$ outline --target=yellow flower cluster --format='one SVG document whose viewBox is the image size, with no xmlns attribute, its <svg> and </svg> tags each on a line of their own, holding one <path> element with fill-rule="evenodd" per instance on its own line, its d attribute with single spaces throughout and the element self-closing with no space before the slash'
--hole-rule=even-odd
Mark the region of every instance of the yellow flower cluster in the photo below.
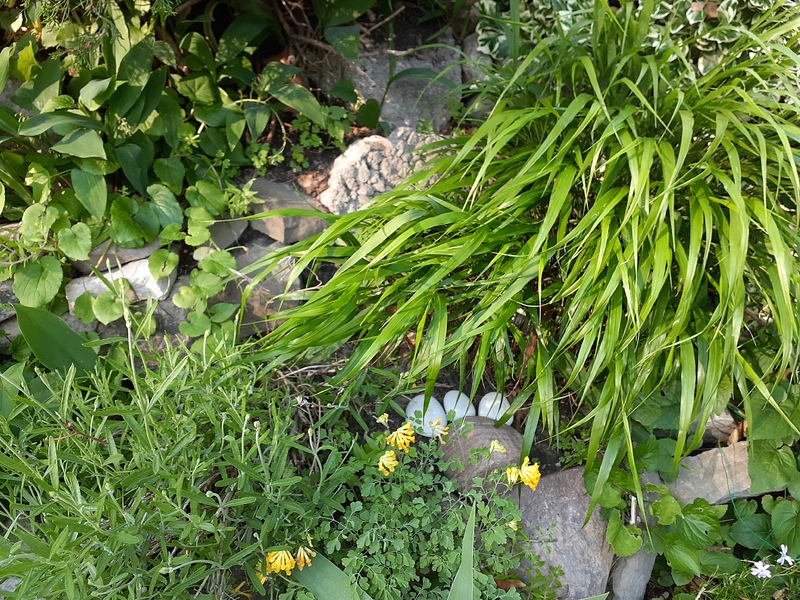
<svg viewBox="0 0 800 600">
<path fill-rule="evenodd" d="M 445 426 L 442 426 L 442 422 L 441 418 L 438 418 L 434 421 L 429 421 L 429 425 L 431 426 L 432 430 L 432 437 L 437 437 L 439 441 L 442 445 L 446 444 L 442 437 L 448 435 L 449 431 L 449 427 Z"/>
<path fill-rule="evenodd" d="M 489 451 L 490 449 L 490 453 L 498 452 L 499 453 L 506 453 L 506 449 L 503 445 L 499 443 L 499 441 L 495 439 L 491 441 Z"/>
<path fill-rule="evenodd" d="M 294 557 L 289 550 L 284 550 L 268 552 L 264 564 L 266 568 L 266 573 L 277 573 L 284 572 L 288 577 L 296 566 L 301 572 L 304 567 L 311 566 L 311 557 L 315 557 L 316 553 L 309 547 L 300 546 Z M 266 580 L 266 576 L 262 572 L 260 564 L 257 573 L 262 586 Z"/>
<path fill-rule="evenodd" d="M 510 467 L 506 469 L 506 476 L 509 484 L 515 484 L 520 481 L 534 491 L 536 490 L 541 476 L 538 463 L 531 465 L 529 458 L 526 456 L 521 467 Z"/>
<path fill-rule="evenodd" d="M 395 447 L 404 452 L 408 452 L 411 443 L 415 443 L 415 437 L 413 428 L 410 422 L 406 422 L 404 425 L 388 436 L 386 441 L 390 445 Z"/>
<path fill-rule="evenodd" d="M 397 460 L 395 452 L 391 450 L 387 450 L 381 457 L 379 460 L 378 467 L 381 472 L 385 475 L 388 476 L 390 472 L 394 472 L 396 466 L 399 464 Z"/>
</svg>

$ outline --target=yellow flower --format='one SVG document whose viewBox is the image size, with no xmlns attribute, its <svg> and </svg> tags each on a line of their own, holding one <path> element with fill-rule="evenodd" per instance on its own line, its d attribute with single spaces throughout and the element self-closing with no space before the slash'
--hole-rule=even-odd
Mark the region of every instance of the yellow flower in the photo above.
<svg viewBox="0 0 800 600">
<path fill-rule="evenodd" d="M 447 435 L 449 431 L 449 427 L 445 426 L 443 428 L 441 418 L 438 418 L 434 421 L 429 421 L 429 425 L 430 425 L 432 429 L 432 433 L 431 437 L 437 437 L 440 443 L 440 444 L 446 444 L 442 437 Z"/>
<path fill-rule="evenodd" d="M 288 550 L 268 552 L 266 559 L 266 568 L 267 572 L 273 572 L 277 573 L 284 571 L 287 576 L 291 574 L 292 569 L 294 569 L 296 565 L 295 559 Z"/>
<path fill-rule="evenodd" d="M 518 525 L 516 521 L 517 520 L 512 520 L 508 522 L 508 526 L 514 531 L 517 531 L 518 529 Z"/>
<path fill-rule="evenodd" d="M 387 443 L 392 446 L 396 447 L 403 452 L 408 452 L 410 444 L 415 442 L 415 437 L 413 428 L 410 422 L 406 422 L 405 424 L 387 437 Z"/>
<path fill-rule="evenodd" d="M 535 491 L 537 487 L 541 477 L 540 471 L 538 463 L 531 465 L 530 462 L 529 457 L 526 456 L 520 469 L 520 477 L 523 483 L 528 486 L 531 490 Z"/>
<path fill-rule="evenodd" d="M 389 417 L 388 413 L 383 413 L 383 414 L 376 418 L 376 422 L 383 425 L 387 425 L 388 423 Z"/>
<path fill-rule="evenodd" d="M 519 468 L 511 466 L 506 469 L 506 474 L 509 485 L 516 484 L 519 480 L 520 476 L 520 472 Z"/>
<path fill-rule="evenodd" d="M 311 557 L 315 557 L 316 553 L 310 548 L 302 546 L 298 548 L 296 555 L 296 560 L 297 566 L 301 572 L 305 566 L 311 566 Z"/>
<path fill-rule="evenodd" d="M 383 454 L 379 460 L 378 468 L 384 475 L 388 476 L 390 472 L 394 472 L 395 467 L 399 464 L 396 458 L 395 451 L 389 450 Z"/>
<path fill-rule="evenodd" d="M 492 440 L 490 444 L 490 453 L 496 452 L 501 453 L 506 453 L 506 449 L 500 444 L 498 440 Z"/>
</svg>

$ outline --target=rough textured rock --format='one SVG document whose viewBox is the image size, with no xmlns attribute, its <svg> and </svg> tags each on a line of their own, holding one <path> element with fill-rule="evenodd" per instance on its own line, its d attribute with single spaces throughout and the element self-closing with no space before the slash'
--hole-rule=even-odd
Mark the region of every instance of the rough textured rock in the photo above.
<svg viewBox="0 0 800 600">
<path fill-rule="evenodd" d="M 131 302 L 146 300 L 149 296 L 156 301 L 166 298 L 175 280 L 177 274 L 174 270 L 168 277 L 156 280 L 150 272 L 147 258 L 126 264 L 104 275 L 107 280 L 112 281 L 123 278 L 130 282 L 132 295 Z M 75 302 L 80 295 L 88 290 L 94 297 L 108 290 L 108 288 L 98 276 L 87 276 L 74 279 L 66 285 L 65 290 L 70 312 L 73 313 Z"/>
<path fill-rule="evenodd" d="M 153 315 L 156 322 L 156 327 L 158 332 L 170 334 L 179 334 L 179 330 L 180 324 L 186 320 L 189 310 L 177 307 L 172 300 L 172 295 L 158 302 Z M 180 290 L 181 286 L 190 286 L 190 276 L 187 274 L 177 278 L 173 286 L 173 290 Z"/>
<path fill-rule="evenodd" d="M 487 477 L 494 469 L 504 469 L 511 464 L 516 464 L 521 453 L 522 443 L 522 435 L 508 426 L 497 427 L 493 419 L 482 417 L 468 417 L 463 420 L 463 424 L 452 426 L 445 445 L 441 447 L 447 460 L 458 458 L 464 469 L 450 468 L 446 475 L 456 480 L 461 489 L 469 489 L 475 477 Z M 473 450 L 488 449 L 492 440 L 496 440 L 506 449 L 506 453 L 495 452 L 488 455 L 482 452 L 472 452 Z M 473 426 L 471 430 L 467 430 L 469 425 Z"/>
<path fill-rule="evenodd" d="M 288 276 L 295 263 L 294 258 L 284 257 L 250 292 L 246 299 L 245 312 L 242 318 L 241 336 L 245 336 L 268 329 L 267 317 L 273 314 L 282 307 L 286 308 L 296 305 L 296 301 L 283 298 L 284 294 L 298 291 L 300 287 L 299 281 L 294 281 L 287 290 Z M 241 271 L 278 249 L 285 246 L 277 242 L 269 245 L 252 244 L 247 252 L 236 252 L 237 269 Z M 209 306 L 222 302 L 240 304 L 246 287 L 257 274 L 253 273 L 245 280 L 230 282 L 222 292 L 208 300 Z"/>
<path fill-rule="evenodd" d="M 277 216 L 250 221 L 250 227 L 265 234 L 274 240 L 288 245 L 312 236 L 322 231 L 328 226 L 324 219 L 313 217 Z M 297 209 L 314 210 L 315 207 L 311 201 L 289 186 L 262 177 L 253 180 L 251 190 L 256 192 L 258 197 L 264 203 L 254 205 L 254 214 L 267 211 L 286 209 Z"/>
<path fill-rule="evenodd" d="M 0 583 L 0 592 L 14 592 L 19 584 L 21 583 L 21 579 L 12 577 L 5 580 Z M 0 600 L 3 600 L 3 596 L 0 596 Z"/>
<path fill-rule="evenodd" d="M 0 322 L 4 321 L 15 316 L 15 312 L 10 305 L 19 302 L 13 290 L 13 283 L 11 280 L 0 282 Z"/>
<path fill-rule="evenodd" d="M 726 447 L 713 449 L 683 459 L 679 474 L 675 481 L 666 484 L 672 494 L 681 502 L 690 503 L 696 498 L 704 498 L 711 504 L 722 504 L 734 499 L 753 496 L 750 490 L 751 482 L 748 472 L 748 441 L 736 443 Z"/>
<path fill-rule="evenodd" d="M 644 600 L 647 586 L 651 577 L 653 568 L 657 555 L 642 549 L 629 557 L 615 557 L 609 578 L 609 595 L 608 600 Z M 656 521 L 654 517 L 649 516 L 647 507 L 653 502 L 659 499 L 659 494 L 645 492 L 643 499 L 646 505 L 643 509 L 638 511 L 637 525 L 642 527 L 645 519 L 651 524 Z M 662 483 L 661 479 L 657 473 L 645 473 L 641 480 L 643 488 L 648 482 L 657 485 Z"/>
<path fill-rule="evenodd" d="M 389 124 L 392 129 L 403 126 L 415 127 L 422 118 L 428 120 L 435 131 L 439 131 L 449 123 L 451 116 L 444 97 L 450 89 L 447 85 L 413 77 L 396 79 L 389 87 L 389 73 L 399 73 L 407 69 L 423 69 L 436 73 L 441 73 L 455 85 L 461 85 L 461 71 L 457 64 L 461 58 L 458 52 L 451 48 L 440 47 L 408 52 L 389 50 L 385 44 L 361 53 L 358 61 L 354 63 L 339 56 L 331 54 L 319 75 L 326 91 L 341 79 L 346 79 L 352 82 L 364 100 L 369 99 L 382 100 L 381 120 Z M 453 33 L 449 32 L 440 37 L 439 42 L 450 46 L 454 45 Z M 420 45 L 426 42 L 420 40 Z"/>
<path fill-rule="evenodd" d="M 7 352 L 13 340 L 21 334 L 17 319 L 15 316 L 0 323 L 0 352 Z"/>
<path fill-rule="evenodd" d="M 462 50 L 466 55 L 468 60 L 462 65 L 462 79 L 465 84 L 476 81 L 481 81 L 487 78 L 485 71 L 481 69 L 481 66 L 492 66 L 492 61 L 491 57 L 479 51 L 477 42 L 478 38 L 477 32 L 473 32 L 465 38 L 462 43 Z"/>
<path fill-rule="evenodd" d="M 561 567 L 563 574 L 560 579 L 562 587 L 557 593 L 558 598 L 565 600 L 578 600 L 605 592 L 614 554 L 606 539 L 607 522 L 600 516 L 599 507 L 595 507 L 587 525 L 582 525 L 589 509 L 590 497 L 585 491 L 582 468 L 575 468 L 543 476 L 535 492 L 522 485 L 519 497 L 514 491 L 511 496 L 518 500 L 522 513 L 523 530 L 531 537 L 533 549 L 549 567 Z"/>
<path fill-rule="evenodd" d="M 388 138 L 372 136 L 358 140 L 336 159 L 331 170 L 328 187 L 320 196 L 320 203 L 334 214 L 346 214 L 360 209 L 376 196 L 390 190 L 405 179 L 419 161 L 414 150 L 427 143 L 437 140 L 439 136 L 419 134 L 411 128 L 403 127 L 392 133 Z"/>
<path fill-rule="evenodd" d="M 107 272 L 125 264 L 147 258 L 161 246 L 158 239 L 140 248 L 129 249 L 120 247 L 109 240 L 98 245 L 91 250 L 87 261 L 76 261 L 72 263 L 76 270 L 85 275 L 91 274 L 93 266 L 102 272 Z"/>
<path fill-rule="evenodd" d="M 611 589 L 607 600 L 644 600 L 647 586 L 651 577 L 653 568 L 657 555 L 641 550 L 631 556 L 625 557 L 617 557 L 610 573 L 610 585 Z"/>
<path fill-rule="evenodd" d="M 728 410 L 724 410 L 720 415 L 711 415 L 707 422 L 703 439 L 705 444 L 714 444 L 718 442 L 726 444 L 732 433 L 737 428 L 737 424 L 734 418 Z"/>
<path fill-rule="evenodd" d="M 198 261 L 211 252 L 213 247 L 215 247 L 223 250 L 235 244 L 247 227 L 248 223 L 244 220 L 226 220 L 213 223 L 209 228 L 213 244 L 205 244 L 198 247 L 193 253 L 193 258 Z"/>
</svg>

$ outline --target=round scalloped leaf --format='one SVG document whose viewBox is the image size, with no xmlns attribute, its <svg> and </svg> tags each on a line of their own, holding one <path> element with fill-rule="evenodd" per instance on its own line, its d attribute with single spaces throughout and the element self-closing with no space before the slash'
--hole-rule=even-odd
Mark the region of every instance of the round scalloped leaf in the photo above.
<svg viewBox="0 0 800 600">
<path fill-rule="evenodd" d="M 46 256 L 38 260 L 28 262 L 17 269 L 14 276 L 13 291 L 23 306 L 39 308 L 44 306 L 54 298 L 60 289 L 63 278 L 63 273 L 60 262 L 52 256 Z"/>
<path fill-rule="evenodd" d="M 786 544 L 788 547 L 788 555 L 795 557 L 800 556 L 800 503 L 796 500 L 791 501 L 785 500 L 774 507 L 772 514 L 772 526 L 774 533 L 776 544 Z"/>
<path fill-rule="evenodd" d="M 58 232 L 58 247 L 66 256 L 72 260 L 88 260 L 90 251 L 92 246 L 91 231 L 89 227 L 83 223 L 75 223 L 72 227 L 63 229 Z"/>
<path fill-rule="evenodd" d="M 84 323 L 87 324 L 92 323 L 95 319 L 93 308 L 93 304 L 94 298 L 90 292 L 86 291 L 77 298 L 72 311 L 74 315 Z"/>
<path fill-rule="evenodd" d="M 124 310 L 123 302 L 114 291 L 108 291 L 102 293 L 95 298 L 92 304 L 93 311 L 97 319 L 102 323 L 106 325 L 122 317 Z"/>
<path fill-rule="evenodd" d="M 620 515 L 620 511 L 615 509 L 611 513 L 609 520 L 606 536 L 607 540 L 617 555 L 622 556 L 630 556 L 639 550 L 642 546 L 641 529 L 634 527 L 628 527 L 623 523 Z"/>
</svg>

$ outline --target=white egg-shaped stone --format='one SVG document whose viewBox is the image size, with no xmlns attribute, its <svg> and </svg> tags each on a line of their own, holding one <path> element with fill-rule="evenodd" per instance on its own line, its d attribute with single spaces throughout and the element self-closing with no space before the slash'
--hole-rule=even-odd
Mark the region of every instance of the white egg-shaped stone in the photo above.
<svg viewBox="0 0 800 600">
<path fill-rule="evenodd" d="M 491 392 L 484 395 L 480 400 L 477 412 L 478 416 L 490 418 L 496 421 L 511 407 L 503 394 L 498 392 Z"/>
<path fill-rule="evenodd" d="M 447 425 L 446 413 L 440 402 L 434 397 L 430 398 L 427 411 L 423 414 L 425 399 L 425 395 L 418 395 L 411 399 L 406 407 L 406 413 L 408 420 L 414 428 L 415 432 L 426 437 L 432 437 L 434 428 L 430 424 L 441 418 L 441 428 Z"/>
<path fill-rule="evenodd" d="M 462 418 L 476 415 L 476 410 L 474 406 L 471 402 L 469 396 L 457 390 L 451 390 L 446 393 L 443 399 L 444 410 L 449 414 L 451 410 L 455 412 L 454 421 Z"/>
</svg>

